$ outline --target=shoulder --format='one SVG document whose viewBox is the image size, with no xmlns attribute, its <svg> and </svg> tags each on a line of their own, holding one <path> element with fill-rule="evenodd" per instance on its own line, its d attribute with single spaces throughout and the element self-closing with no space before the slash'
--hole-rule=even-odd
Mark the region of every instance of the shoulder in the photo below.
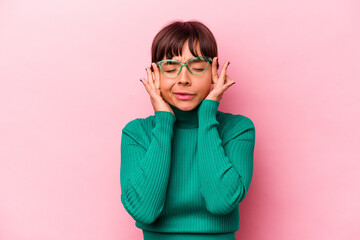
<svg viewBox="0 0 360 240">
<path fill-rule="evenodd" d="M 155 115 L 150 115 L 150 116 L 143 118 L 137 118 L 130 121 L 123 127 L 122 132 L 123 133 L 125 133 L 131 137 L 136 138 L 143 138 L 146 136 L 151 136 L 151 131 L 154 127 L 155 123 Z"/>
<path fill-rule="evenodd" d="M 239 114 L 235 114 L 219 111 L 217 111 L 217 119 L 219 123 L 219 129 L 225 143 L 229 140 L 230 140 L 243 134 L 246 135 L 251 138 L 255 138 L 255 126 L 253 121 L 248 117 L 244 115 Z"/>
<path fill-rule="evenodd" d="M 152 127 L 155 123 L 155 115 L 151 115 L 145 118 L 137 118 L 130 121 L 123 127 L 122 132 L 132 132 L 141 130 L 150 126 Z"/>
<path fill-rule="evenodd" d="M 255 128 L 253 121 L 248 117 L 244 115 L 239 114 L 235 114 L 219 111 L 217 111 L 217 118 L 220 124 L 227 125 L 228 127 L 247 128 Z"/>
</svg>

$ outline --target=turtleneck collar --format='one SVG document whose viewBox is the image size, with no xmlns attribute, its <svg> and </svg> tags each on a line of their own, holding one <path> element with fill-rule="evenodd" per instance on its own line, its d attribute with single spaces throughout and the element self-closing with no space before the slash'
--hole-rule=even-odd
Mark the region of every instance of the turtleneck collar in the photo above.
<svg viewBox="0 0 360 240">
<path fill-rule="evenodd" d="M 201 103 L 192 110 L 188 111 L 184 111 L 170 104 L 169 105 L 172 109 L 175 115 L 176 119 L 175 124 L 174 122 L 174 127 L 179 128 L 198 128 L 198 110 L 201 104 Z"/>
</svg>

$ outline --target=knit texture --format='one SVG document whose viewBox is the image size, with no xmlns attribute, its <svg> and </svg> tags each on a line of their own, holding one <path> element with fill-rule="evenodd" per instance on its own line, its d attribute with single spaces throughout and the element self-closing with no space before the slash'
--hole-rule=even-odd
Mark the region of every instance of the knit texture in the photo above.
<svg viewBox="0 0 360 240">
<path fill-rule="evenodd" d="M 255 130 L 253 122 L 246 116 L 218 111 L 219 101 L 205 99 L 194 109 L 190 111 L 183 111 L 171 105 L 175 115 L 166 111 L 155 111 L 154 115 L 144 118 L 138 118 L 128 122 L 122 130 L 121 145 L 121 165 L 120 170 L 121 202 L 126 210 L 136 222 L 135 226 L 146 231 L 161 232 L 194 233 L 219 233 L 234 232 L 239 229 L 239 204 L 245 197 L 249 188 L 253 172 L 253 160 L 255 140 Z"/>
</svg>

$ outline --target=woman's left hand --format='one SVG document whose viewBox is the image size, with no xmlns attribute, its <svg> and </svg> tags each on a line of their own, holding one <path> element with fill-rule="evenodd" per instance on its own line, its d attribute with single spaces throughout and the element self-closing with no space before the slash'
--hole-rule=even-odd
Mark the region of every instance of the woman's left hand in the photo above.
<svg viewBox="0 0 360 240">
<path fill-rule="evenodd" d="M 218 75 L 217 69 L 217 65 L 218 57 L 216 57 L 213 59 L 212 66 L 212 76 L 214 83 L 213 88 L 205 99 L 220 101 L 224 92 L 231 86 L 236 82 L 232 80 L 231 80 L 227 74 L 226 76 L 226 71 L 228 67 L 230 62 L 228 61 L 223 65 L 220 77 Z M 215 59 L 215 58 L 216 58 L 216 62 Z"/>
</svg>

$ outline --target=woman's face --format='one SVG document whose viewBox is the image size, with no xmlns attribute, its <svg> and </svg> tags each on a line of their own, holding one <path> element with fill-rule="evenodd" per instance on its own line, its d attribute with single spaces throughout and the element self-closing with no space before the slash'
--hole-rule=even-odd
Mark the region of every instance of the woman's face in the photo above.
<svg viewBox="0 0 360 240">
<path fill-rule="evenodd" d="M 194 75 L 188 71 L 188 69 L 184 66 L 179 74 L 176 78 L 168 78 L 160 72 L 160 82 L 161 94 L 165 101 L 174 106 L 184 111 L 189 111 L 193 109 L 197 106 L 206 98 L 209 93 L 211 89 L 212 79 L 212 66 L 210 62 L 209 65 L 205 73 L 198 75 Z M 191 59 L 195 57 L 191 53 L 188 46 L 188 40 L 184 43 L 182 55 L 180 57 L 176 56 L 171 58 L 178 61 L 184 63 Z M 184 92 L 194 94 L 191 99 L 183 100 L 178 98 L 176 94 L 178 92 Z M 200 49 L 198 44 L 197 52 L 200 53 Z"/>
</svg>

